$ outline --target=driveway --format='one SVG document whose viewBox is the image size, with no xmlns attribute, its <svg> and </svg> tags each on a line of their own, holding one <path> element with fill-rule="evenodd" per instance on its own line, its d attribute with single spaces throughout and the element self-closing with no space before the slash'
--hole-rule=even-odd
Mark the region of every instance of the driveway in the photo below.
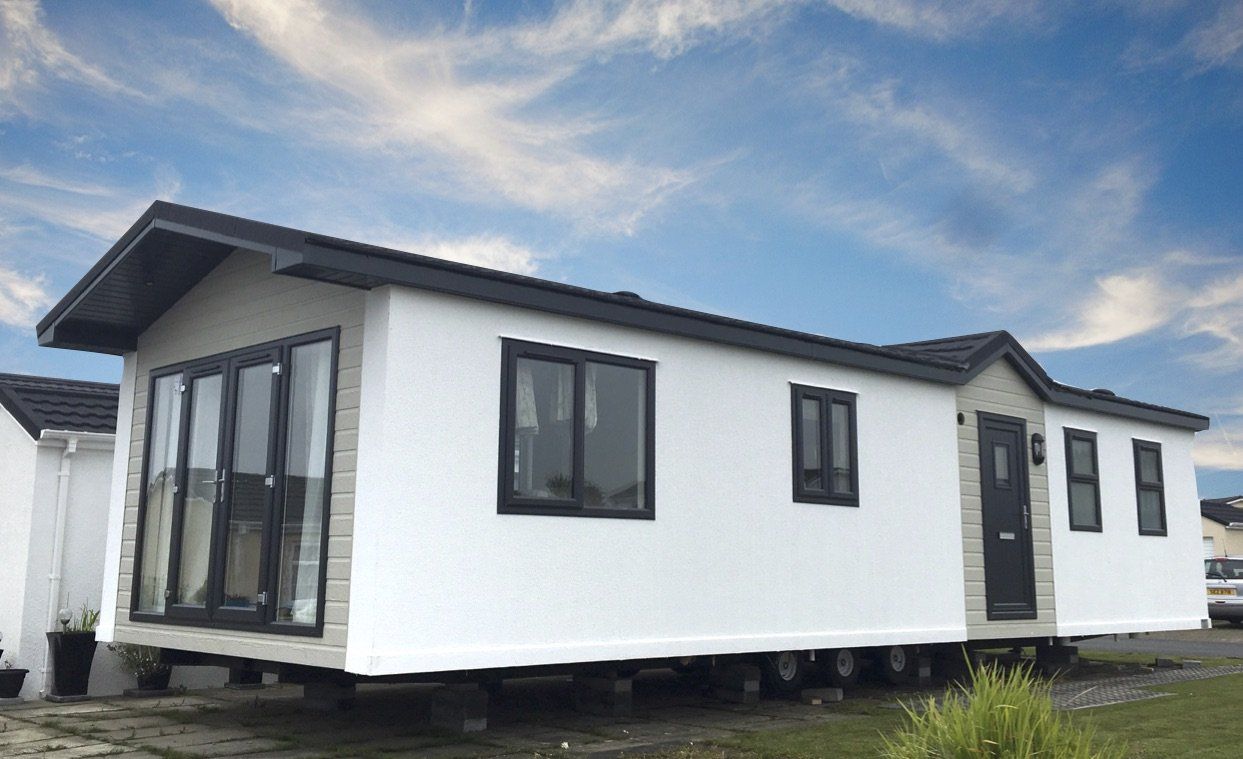
<svg viewBox="0 0 1243 759">
<path fill-rule="evenodd" d="M 1224 623 L 1218 623 L 1210 630 L 1173 631 L 1150 633 L 1137 638 L 1107 637 L 1082 641 L 1076 644 L 1084 651 L 1105 651 L 1199 658 L 1214 657 L 1243 659 L 1243 629 L 1230 627 Z"/>
</svg>

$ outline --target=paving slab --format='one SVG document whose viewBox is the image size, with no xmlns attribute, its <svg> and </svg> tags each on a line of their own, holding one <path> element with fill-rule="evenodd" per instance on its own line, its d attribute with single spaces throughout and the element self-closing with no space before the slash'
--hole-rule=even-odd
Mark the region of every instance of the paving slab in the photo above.
<svg viewBox="0 0 1243 759">
<path fill-rule="evenodd" d="M 66 749 L 102 745 L 101 741 L 86 739 L 71 735 L 60 735 L 49 738 L 22 743 L 4 748 L 4 756 L 41 755 L 48 752 Z"/>
<path fill-rule="evenodd" d="M 289 748 L 288 742 L 259 738 L 245 738 L 247 739 L 229 740 L 198 745 L 185 746 L 178 749 L 180 753 L 198 757 L 217 757 L 250 756 L 259 752 L 272 751 Z"/>
<path fill-rule="evenodd" d="M 6 729 L 0 733 L 0 754 L 2 754 L 10 747 L 18 746 L 24 743 L 55 737 L 61 733 L 42 728 L 22 724 L 22 726 Z"/>
</svg>

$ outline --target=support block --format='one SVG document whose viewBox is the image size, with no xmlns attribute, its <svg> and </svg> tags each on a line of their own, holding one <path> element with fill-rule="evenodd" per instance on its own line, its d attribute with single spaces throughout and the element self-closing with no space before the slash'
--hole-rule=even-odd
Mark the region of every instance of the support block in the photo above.
<svg viewBox="0 0 1243 759">
<path fill-rule="evenodd" d="M 633 693 L 632 678 L 611 674 L 604 675 L 574 675 L 573 681 L 575 705 L 578 710 L 597 715 L 613 717 L 627 717 L 631 715 L 633 704 Z"/>
<path fill-rule="evenodd" d="M 710 681 L 716 698 L 736 703 L 755 704 L 759 702 L 761 673 L 757 666 L 748 664 L 715 665 L 710 672 Z"/>
<path fill-rule="evenodd" d="M 842 701 L 844 697 L 843 689 L 835 687 L 806 689 L 801 690 L 800 699 L 803 704 L 812 705 L 821 705 L 829 703 L 834 703 Z"/>
<path fill-rule="evenodd" d="M 324 712 L 335 712 L 348 710 L 354 706 L 356 701 L 356 690 L 354 684 L 342 684 L 330 682 L 311 682 L 303 685 L 303 707 L 309 710 Z"/>
<path fill-rule="evenodd" d="M 917 669 L 917 684 L 921 686 L 927 686 L 932 684 L 932 660 L 930 656 L 923 655 L 918 658 Z"/>
<path fill-rule="evenodd" d="M 1061 672 L 1066 672 L 1072 670 L 1078 666 L 1079 660 L 1077 646 L 1054 644 L 1046 644 L 1036 646 L 1036 663 L 1041 672 L 1048 676 L 1053 676 Z"/>
<path fill-rule="evenodd" d="M 229 671 L 229 678 L 225 685 L 225 688 L 241 690 L 259 689 L 263 687 L 262 672 L 239 668 L 231 668 Z"/>
<path fill-rule="evenodd" d="M 433 694 L 430 715 L 432 724 L 436 727 L 456 733 L 465 733 L 480 732 L 487 729 L 488 701 L 488 692 L 474 683 L 447 685 L 438 688 Z"/>
</svg>

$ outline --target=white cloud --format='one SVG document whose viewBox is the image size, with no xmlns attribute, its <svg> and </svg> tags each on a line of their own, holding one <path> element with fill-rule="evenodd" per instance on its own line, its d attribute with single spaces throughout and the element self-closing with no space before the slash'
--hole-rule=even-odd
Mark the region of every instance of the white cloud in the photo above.
<svg viewBox="0 0 1243 759">
<path fill-rule="evenodd" d="M 0 264 L 0 324 L 17 328 L 27 328 L 33 324 L 38 313 L 43 309 L 51 305 L 54 301 L 47 291 L 47 283 L 44 277 L 26 275 Z"/>
<path fill-rule="evenodd" d="M 1235 60 L 1243 46 L 1243 3 L 1235 2 L 1226 2 L 1221 5 L 1217 14 L 1211 19 L 1189 31 L 1180 44 L 1180 48 L 1184 50 L 1195 60 L 1202 70 L 1219 67 Z"/>
<path fill-rule="evenodd" d="M 552 257 L 541 253 L 501 235 L 486 234 L 455 238 L 436 238 L 424 237 L 408 238 L 396 237 L 382 238 L 376 244 L 397 250 L 524 275 L 533 275 L 537 273 L 540 261 Z"/>
<path fill-rule="evenodd" d="M 1179 308 L 1184 296 L 1175 286 L 1162 280 L 1152 271 L 1113 274 L 1097 280 L 1095 290 L 1084 297 L 1084 304 L 1077 312 L 1072 326 L 1038 336 L 1027 342 L 1031 350 L 1065 350 L 1113 343 L 1148 332 L 1169 322 Z"/>
<path fill-rule="evenodd" d="M 698 34 L 738 24 L 759 12 L 741 3 L 726 9 L 716 4 L 688 3 L 675 13 L 657 13 L 655 22 L 640 23 L 646 3 L 610 5 L 603 12 L 588 4 L 572 4 L 543 24 L 532 23 L 472 36 L 446 32 L 426 37 L 395 33 L 354 14 L 310 0 L 293 3 L 214 0 L 229 24 L 253 37 L 266 51 L 301 75 L 330 105 L 305 125 L 307 136 L 332 139 L 370 151 L 383 150 L 399 161 L 431 161 L 430 167 L 484 198 L 500 197 L 522 207 L 569 216 L 577 221 L 627 233 L 670 194 L 694 180 L 694 171 L 640 163 L 628 158 L 606 158 L 586 147 L 581 138 L 599 132 L 605 125 L 581 117 L 532 108 L 549 91 L 575 73 L 588 53 L 604 57 L 642 41 L 658 54 L 671 55 L 692 42 Z M 419 164 L 424 182 L 430 166 Z"/>
<path fill-rule="evenodd" d="M 1240 430 L 1231 431 L 1232 424 L 1219 418 L 1213 420 L 1213 427 L 1208 431 L 1197 434 L 1193 448 L 1193 459 L 1197 467 L 1206 469 L 1236 471 L 1243 471 L 1243 445 L 1236 445 L 1235 438 Z"/>
<path fill-rule="evenodd" d="M 131 96 L 142 96 L 138 92 L 119 83 L 99 68 L 67 50 L 56 35 L 44 26 L 41 8 L 36 0 L 0 0 L 0 75 L 0 112 L 7 107 L 26 113 L 32 112 L 34 104 L 29 97 L 30 93 L 43 88 L 48 77 L 71 82 L 104 92 L 122 92 Z"/>
<path fill-rule="evenodd" d="M 908 34 L 940 41 L 971 36 L 997 22 L 1030 24 L 1040 22 L 1045 8 L 1032 0 L 959 0 L 955 2 L 930 2 L 926 0 L 827 0 L 828 4 L 852 16 L 884 26 L 892 27 Z"/>
</svg>

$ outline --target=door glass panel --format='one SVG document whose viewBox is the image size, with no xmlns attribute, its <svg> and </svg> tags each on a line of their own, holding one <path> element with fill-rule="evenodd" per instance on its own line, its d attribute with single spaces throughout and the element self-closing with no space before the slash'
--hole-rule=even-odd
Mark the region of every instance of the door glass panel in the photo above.
<svg viewBox="0 0 1243 759">
<path fill-rule="evenodd" d="M 186 492 L 182 516 L 177 599 L 182 605 L 203 606 L 206 601 L 213 514 L 218 495 L 217 488 L 218 449 L 220 420 L 222 376 L 218 374 L 193 378 L 187 391 L 191 393 L 186 473 Z"/>
<path fill-rule="evenodd" d="M 1159 456 L 1156 450 L 1144 448 L 1140 450 L 1140 459 L 1141 481 L 1148 483 L 1161 483 L 1161 476 L 1159 462 Z"/>
<path fill-rule="evenodd" d="M 646 487 L 646 372 L 640 369 L 588 362 L 586 366 L 584 424 L 585 507 L 591 508 L 642 509 L 646 507 L 645 497 Z"/>
<path fill-rule="evenodd" d="M 156 379 L 150 400 L 151 408 L 151 426 L 148 435 L 148 459 L 146 463 L 145 512 L 137 609 L 143 612 L 163 613 L 165 605 L 164 591 L 167 587 L 177 465 L 177 451 L 180 438 L 181 406 L 180 386 L 183 375 L 177 374 Z"/>
<path fill-rule="evenodd" d="M 1011 479 L 1010 468 L 1009 446 L 1002 444 L 996 443 L 993 445 L 994 471 L 995 483 L 997 487 L 1009 487 Z"/>
<path fill-rule="evenodd" d="M 1072 438 L 1072 472 L 1081 475 L 1095 475 L 1096 471 L 1093 452 L 1094 444 L 1090 439 Z"/>
<path fill-rule="evenodd" d="M 268 489 L 265 481 L 268 471 L 273 375 L 271 362 L 238 369 L 231 469 L 229 477 L 229 514 L 226 532 L 225 560 L 223 582 L 225 607 L 255 608 L 259 586 L 263 525 Z"/>
<path fill-rule="evenodd" d="M 801 437 L 803 485 L 807 490 L 825 490 L 822 474 L 821 435 L 821 404 L 818 398 L 801 398 Z"/>
<path fill-rule="evenodd" d="M 1072 524 L 1079 527 L 1090 526 L 1097 526 L 1096 508 L 1097 484 L 1088 482 L 1071 482 L 1070 489 Z"/>
<path fill-rule="evenodd" d="M 278 621 L 310 625 L 316 623 L 318 602 L 328 439 L 331 380 L 331 341 L 294 347 L 292 351 L 282 517 L 279 541 L 279 576 L 276 615 Z"/>
<path fill-rule="evenodd" d="M 832 464 L 832 492 L 836 494 L 853 494 L 852 488 L 850 419 L 851 409 L 847 404 L 835 402 L 831 404 Z"/>
<path fill-rule="evenodd" d="M 514 481 L 514 495 L 523 498 L 566 499 L 573 497 L 573 425 L 574 418 L 575 367 L 571 364 L 524 358 L 516 361 L 515 402 Z"/>
</svg>

